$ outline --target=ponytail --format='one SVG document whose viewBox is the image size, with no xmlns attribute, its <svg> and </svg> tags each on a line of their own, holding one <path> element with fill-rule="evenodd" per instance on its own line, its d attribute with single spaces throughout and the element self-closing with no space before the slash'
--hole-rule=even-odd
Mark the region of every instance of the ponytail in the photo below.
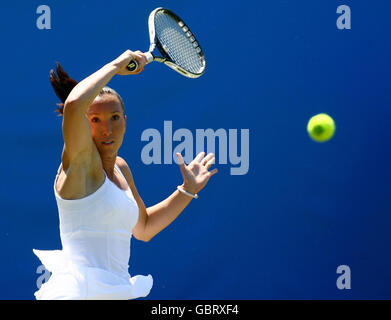
<svg viewBox="0 0 391 320">
<path fill-rule="evenodd" d="M 78 82 L 71 78 L 69 76 L 63 69 L 59 63 L 56 63 L 57 67 L 56 68 L 57 76 L 53 69 L 50 70 L 50 74 L 49 78 L 52 86 L 57 96 L 62 103 L 57 103 L 58 108 L 55 111 L 59 113 L 60 116 L 63 115 L 63 110 L 65 101 L 72 90 L 77 84 Z"/>
<path fill-rule="evenodd" d="M 56 63 L 57 67 L 56 68 L 57 76 L 53 69 L 50 70 L 50 74 L 49 78 L 52 86 L 58 98 L 60 99 L 61 103 L 57 103 L 58 108 L 54 111 L 58 112 L 59 116 L 63 115 L 64 104 L 68 96 L 73 89 L 78 83 L 78 82 L 71 78 L 69 76 L 63 69 L 59 63 Z M 116 96 L 121 104 L 124 114 L 125 114 L 124 102 L 119 94 L 115 90 L 111 88 L 106 86 L 101 91 L 99 94 L 101 96 L 105 94 L 110 94 Z"/>
</svg>

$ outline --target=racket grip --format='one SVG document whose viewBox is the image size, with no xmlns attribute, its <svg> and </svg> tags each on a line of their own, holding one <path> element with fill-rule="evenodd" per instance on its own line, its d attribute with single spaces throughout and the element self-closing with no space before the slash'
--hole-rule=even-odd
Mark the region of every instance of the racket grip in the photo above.
<svg viewBox="0 0 391 320">
<path fill-rule="evenodd" d="M 138 62 L 135 60 L 131 60 L 127 67 L 128 70 L 132 72 L 136 70 L 137 70 L 138 66 Z M 152 53 L 148 52 L 146 52 L 144 53 L 147 59 L 147 64 L 153 61 L 153 57 Z"/>
<path fill-rule="evenodd" d="M 132 72 L 136 70 L 137 70 L 138 66 L 138 62 L 135 60 L 131 60 L 129 64 L 127 65 L 127 69 Z"/>
</svg>

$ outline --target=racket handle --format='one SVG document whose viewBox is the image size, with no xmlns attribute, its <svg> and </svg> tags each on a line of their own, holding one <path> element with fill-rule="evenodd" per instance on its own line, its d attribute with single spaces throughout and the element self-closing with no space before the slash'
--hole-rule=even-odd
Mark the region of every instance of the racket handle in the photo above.
<svg viewBox="0 0 391 320">
<path fill-rule="evenodd" d="M 138 62 L 135 60 L 131 60 L 129 64 L 127 66 L 127 70 L 131 71 L 132 72 L 136 70 L 137 70 L 138 66 Z"/>
<path fill-rule="evenodd" d="M 138 66 L 138 62 L 135 60 L 131 60 L 127 67 L 128 70 L 132 72 L 136 70 L 137 70 Z M 144 53 L 147 59 L 147 64 L 153 61 L 153 56 L 150 52 L 146 52 Z"/>
</svg>

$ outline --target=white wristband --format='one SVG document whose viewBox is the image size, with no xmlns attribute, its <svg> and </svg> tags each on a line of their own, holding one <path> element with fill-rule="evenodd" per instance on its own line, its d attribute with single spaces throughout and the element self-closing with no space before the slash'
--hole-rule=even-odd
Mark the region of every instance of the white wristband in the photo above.
<svg viewBox="0 0 391 320">
<path fill-rule="evenodd" d="M 194 195 L 184 190 L 181 186 L 177 186 L 177 190 L 178 190 L 183 193 L 195 199 L 198 199 L 198 195 L 196 194 L 194 194 Z"/>
</svg>

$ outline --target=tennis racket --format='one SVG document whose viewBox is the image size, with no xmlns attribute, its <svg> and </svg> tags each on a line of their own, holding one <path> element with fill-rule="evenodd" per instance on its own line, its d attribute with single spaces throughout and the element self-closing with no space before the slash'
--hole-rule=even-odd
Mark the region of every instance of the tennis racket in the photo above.
<svg viewBox="0 0 391 320">
<path fill-rule="evenodd" d="M 154 61 L 162 63 L 184 76 L 191 78 L 198 78 L 204 73 L 206 65 L 204 54 L 197 40 L 192 32 L 182 19 L 178 17 L 175 13 L 167 9 L 159 7 L 153 10 L 149 16 L 148 22 L 150 41 L 150 46 L 148 52 L 143 53 L 147 56 L 147 63 Z M 134 71 L 138 68 L 138 64 L 136 60 L 132 60 L 126 68 L 130 71 Z"/>
</svg>

